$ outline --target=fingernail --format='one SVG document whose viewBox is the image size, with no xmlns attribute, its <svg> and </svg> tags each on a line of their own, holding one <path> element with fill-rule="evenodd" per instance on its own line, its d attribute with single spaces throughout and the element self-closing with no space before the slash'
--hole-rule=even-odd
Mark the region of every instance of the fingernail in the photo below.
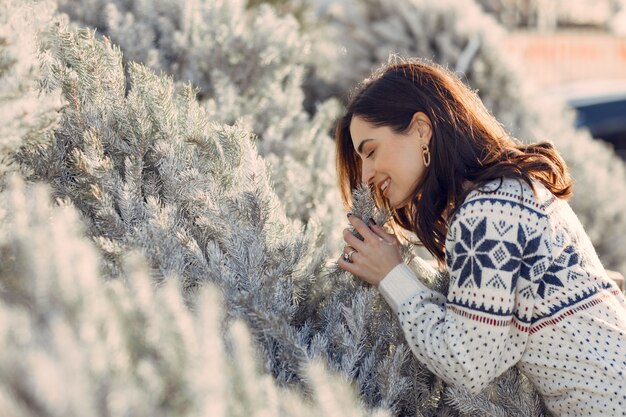
<svg viewBox="0 0 626 417">
<path fill-rule="evenodd" d="M 370 218 L 368 222 L 369 224 L 373 225 L 377 225 L 377 224 L 373 218 Z"/>
<path fill-rule="evenodd" d="M 348 218 L 354 214 L 350 212 L 349 213 L 348 211 L 347 216 Z"/>
</svg>

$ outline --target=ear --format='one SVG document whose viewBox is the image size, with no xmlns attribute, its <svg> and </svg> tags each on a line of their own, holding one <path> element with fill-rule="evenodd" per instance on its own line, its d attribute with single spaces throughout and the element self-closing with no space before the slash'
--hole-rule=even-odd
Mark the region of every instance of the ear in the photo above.
<svg viewBox="0 0 626 417">
<path fill-rule="evenodd" d="M 421 112 L 417 112 L 412 116 L 411 125 L 411 131 L 417 133 L 422 144 L 429 144 L 432 136 L 432 126 L 431 122 L 429 118 L 425 113 Z"/>
</svg>

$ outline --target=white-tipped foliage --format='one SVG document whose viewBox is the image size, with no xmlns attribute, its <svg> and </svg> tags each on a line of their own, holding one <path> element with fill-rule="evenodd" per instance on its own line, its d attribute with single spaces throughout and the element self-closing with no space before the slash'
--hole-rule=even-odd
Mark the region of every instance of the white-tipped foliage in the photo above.
<svg viewBox="0 0 626 417">
<path fill-rule="evenodd" d="M 249 127 L 259 140 L 257 145 L 260 154 L 268 158 L 272 180 L 289 217 L 306 222 L 312 218 L 320 222 L 328 243 L 337 241 L 339 234 L 336 220 L 341 217 L 341 207 L 335 176 L 332 142 L 327 134 L 338 111 L 338 104 L 332 100 L 319 105 L 315 117 L 309 116 L 303 106 L 304 95 L 302 90 L 303 76 L 310 58 L 311 44 L 315 41 L 301 32 L 297 20 L 290 15 L 279 16 L 271 6 L 265 5 L 248 9 L 245 0 L 189 0 L 178 2 L 167 0 L 88 0 L 76 1 L 60 0 L 60 10 L 68 14 L 73 22 L 97 28 L 98 32 L 107 36 L 123 50 L 125 60 L 139 62 L 156 71 L 163 71 L 171 75 L 175 81 L 190 82 L 199 88 L 199 97 L 206 107 L 212 120 L 230 124 L 238 121 Z"/>
<path fill-rule="evenodd" d="M 376 68 L 389 59 L 390 54 L 427 58 L 455 70 L 478 95 L 501 123 L 515 136 L 524 141 L 552 141 L 569 166 L 574 180 L 574 196 L 571 201 L 572 207 L 585 226 L 605 266 L 626 272 L 626 259 L 623 248 L 626 243 L 626 165 L 607 145 L 592 138 L 588 132 L 574 130 L 571 114 L 564 110 L 563 104 L 533 98 L 532 89 L 523 83 L 523 75 L 506 56 L 499 41 L 505 36 L 505 31 L 472 0 L 446 0 L 435 2 L 423 0 L 374 0 L 370 1 L 346 0 L 331 2 L 324 0 L 308 0 L 308 4 L 329 20 L 328 34 L 335 37 L 336 43 L 345 47 L 345 58 L 337 62 L 335 84 L 323 91 L 347 92 Z M 323 92 L 310 92 L 311 96 L 324 96 Z"/>
<path fill-rule="evenodd" d="M 272 378 L 261 371 L 258 352 L 246 327 L 240 320 L 227 324 L 219 290 L 212 286 L 205 286 L 199 291 L 196 310 L 191 311 L 186 308 L 174 279 L 157 288 L 142 257 L 133 252 L 125 256 L 126 272 L 122 279 L 106 282 L 98 273 L 98 256 L 92 244 L 84 238 L 77 212 L 71 206 L 51 207 L 48 190 L 41 185 L 25 187 L 16 177 L 0 196 L 0 342 L 3 347 L 0 363 L 0 415 L 13 417 L 44 416 L 56 417 L 96 415 L 123 416 L 132 415 L 186 417 L 201 416 L 282 417 L 337 416 L 384 416 L 389 414 L 365 412 L 357 403 L 355 393 L 344 379 L 331 375 L 321 363 L 304 364 L 302 372 L 307 376 L 308 397 L 277 386 Z"/>
<path fill-rule="evenodd" d="M 26 147 L 20 155 L 22 163 L 33 171 L 32 179 L 42 179 L 52 183 L 56 197 L 72 200 L 86 217 L 93 238 L 105 254 L 106 268 L 113 277 L 120 273 L 120 257 L 129 248 L 141 248 L 159 277 L 180 276 L 189 295 L 203 281 L 215 279 L 222 281 L 234 280 L 243 275 L 259 286 L 250 275 L 261 276 L 270 275 L 275 281 L 294 274 L 309 275 L 321 266 L 321 255 L 312 249 L 319 234 L 312 224 L 305 235 L 298 226 L 287 220 L 278 199 L 271 189 L 264 161 L 257 154 L 250 134 L 236 125 L 232 127 L 212 122 L 204 109 L 198 105 L 192 87 L 176 90 L 171 79 L 157 76 L 141 65 L 130 64 L 130 91 L 125 92 L 126 81 L 120 51 L 106 42 L 97 41 L 89 30 L 70 32 L 58 25 L 51 29 L 45 44 L 47 61 L 44 84 L 61 88 L 68 103 L 53 142 L 46 147 Z M 250 271 L 239 270 L 222 274 L 219 260 L 211 255 L 227 252 L 239 258 L 238 264 L 245 265 L 244 259 L 253 260 Z M 274 275 L 271 266 L 280 259 L 279 274 Z M 274 249 L 269 253 L 262 254 L 265 247 Z M 277 248 L 287 248 L 279 254 Z M 297 299 L 298 293 L 288 295 Z"/>
<path fill-rule="evenodd" d="M 25 141 L 44 136 L 42 132 L 49 131 L 56 120 L 56 109 L 60 104 L 57 96 L 48 96 L 43 98 L 38 95 L 36 79 L 38 72 L 37 62 L 33 59 L 36 49 L 35 38 L 38 30 L 42 29 L 51 17 L 54 10 L 51 3 L 44 1 L 39 2 L 24 0 L 5 0 L 0 3 L 0 182 L 7 173 L 15 168 L 12 154 Z"/>
</svg>

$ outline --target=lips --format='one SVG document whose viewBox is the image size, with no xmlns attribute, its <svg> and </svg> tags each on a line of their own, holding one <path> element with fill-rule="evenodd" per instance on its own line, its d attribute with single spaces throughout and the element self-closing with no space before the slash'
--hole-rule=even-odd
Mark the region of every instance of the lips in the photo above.
<svg viewBox="0 0 626 417">
<path fill-rule="evenodd" d="M 388 192 L 390 184 L 391 179 L 390 178 L 386 178 L 386 179 L 382 181 L 378 184 L 379 188 L 384 196 L 386 196 Z"/>
</svg>

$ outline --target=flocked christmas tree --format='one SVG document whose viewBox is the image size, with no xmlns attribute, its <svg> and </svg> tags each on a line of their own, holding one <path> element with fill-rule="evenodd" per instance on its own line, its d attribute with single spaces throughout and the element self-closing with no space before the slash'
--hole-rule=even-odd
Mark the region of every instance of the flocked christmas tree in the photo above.
<svg viewBox="0 0 626 417">
<path fill-rule="evenodd" d="M 42 46 L 43 86 L 48 90 L 61 89 L 67 102 L 53 140 L 45 146 L 24 146 L 19 156 L 31 179 L 51 183 L 54 197 L 75 205 L 86 223 L 86 232 L 102 255 L 103 278 L 121 280 L 129 274 L 125 264 L 126 253 L 138 252 L 145 258 L 154 284 L 179 288 L 186 306 L 193 310 L 202 307 L 201 289 L 209 283 L 217 284 L 224 294 L 227 318 L 241 318 L 247 323 L 263 355 L 264 368 L 281 384 L 306 392 L 308 377 L 304 370 L 312 359 L 321 358 L 355 384 L 362 402 L 369 407 L 383 407 L 398 415 L 542 415 L 540 400 L 517 370 L 510 370 L 479 395 L 472 395 L 463 389 L 447 386 L 414 359 L 405 343 L 397 322 L 377 291 L 342 272 L 323 267 L 327 256 L 319 242 L 319 230 L 310 222 L 304 230 L 299 223 L 289 219 L 271 186 L 265 163 L 257 154 L 250 134 L 240 126 L 228 126 L 211 121 L 211 113 L 197 103 L 192 87 L 176 88 L 171 79 L 156 75 L 142 65 L 129 63 L 127 81 L 120 51 L 106 40 L 99 42 L 89 30 L 69 31 L 60 23 L 49 29 Z M 445 280 L 417 258 L 411 262 L 423 281 L 445 292 Z M 361 216 L 368 217 L 366 196 L 359 199 L 363 205 Z"/>
<path fill-rule="evenodd" d="M 4 348 L 0 360 L 0 415 L 16 417 L 39 416 L 59 417 L 97 415 L 122 416 L 239 416 L 244 417 L 387 416 L 382 410 L 367 412 L 357 404 L 354 390 L 342 378 L 330 375 L 320 361 L 303 364 L 300 371 L 307 381 L 306 394 L 278 387 L 270 376 L 262 372 L 257 351 L 242 320 L 227 320 L 218 289 L 211 285 L 204 286 L 198 293 L 196 308 L 191 311 L 185 307 L 176 279 L 171 278 L 157 287 L 143 256 L 131 252 L 124 258 L 124 274 L 120 279 L 104 282 L 98 271 L 98 253 L 86 238 L 77 211 L 69 204 L 53 207 L 46 186 L 27 186 L 15 176 L 9 189 L 0 194 L 0 342 Z"/>
<path fill-rule="evenodd" d="M 312 218 L 321 223 L 328 244 L 335 245 L 341 235 L 337 220 L 341 217 L 341 208 L 334 169 L 333 148 L 329 135 L 330 125 L 340 109 L 334 99 L 317 104 L 313 118 L 304 109 L 303 78 L 315 39 L 300 31 L 298 21 L 290 14 L 279 15 L 272 6 L 265 4 L 248 8 L 245 0 L 188 0 L 177 2 L 166 0 L 89 0 L 79 1 L 59 0 L 59 9 L 81 26 L 90 26 L 119 46 L 127 60 L 141 63 L 156 71 L 164 71 L 180 82 L 191 82 L 199 89 L 198 98 L 206 107 L 212 119 L 229 124 L 238 121 L 249 127 L 258 139 L 257 148 L 269 164 L 272 181 L 289 217 L 306 222 Z"/>
</svg>

